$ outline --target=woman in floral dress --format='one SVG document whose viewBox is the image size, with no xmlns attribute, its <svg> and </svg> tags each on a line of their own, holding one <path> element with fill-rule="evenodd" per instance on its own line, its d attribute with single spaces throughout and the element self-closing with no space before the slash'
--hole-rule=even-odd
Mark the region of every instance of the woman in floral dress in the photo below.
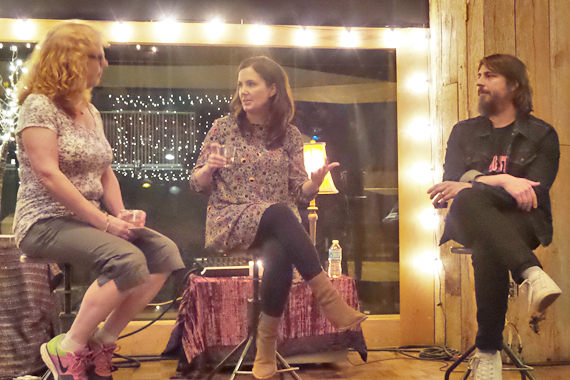
<svg viewBox="0 0 570 380">
<path fill-rule="evenodd" d="M 287 76 L 282 67 L 267 57 L 253 57 L 242 62 L 238 70 L 237 89 L 231 105 L 233 115 L 216 120 L 206 137 L 201 154 L 191 176 L 190 187 L 199 192 L 210 192 L 206 228 L 206 247 L 213 250 L 232 251 L 260 248 L 263 256 L 264 270 L 261 292 L 262 311 L 257 331 L 257 352 L 253 369 L 254 376 L 259 379 L 268 379 L 276 373 L 276 342 L 279 323 L 285 308 L 295 267 L 310 286 L 325 315 L 333 325 L 342 330 L 349 329 L 367 318 L 346 304 L 322 270 L 316 250 L 301 223 L 295 203 L 299 201 L 307 202 L 314 198 L 325 175 L 339 163 L 328 164 L 308 177 L 304 167 L 302 138 L 297 128 L 289 123 L 293 116 L 294 108 Z M 223 146 L 235 147 L 234 162 L 228 162 L 219 150 Z"/>
<path fill-rule="evenodd" d="M 21 106 L 16 133 L 21 182 L 17 200 L 14 231 L 17 245 L 31 258 L 40 257 L 90 268 L 100 276 L 86 291 L 76 318 L 68 333 L 57 336 L 41 346 L 40 353 L 55 379 L 91 380 L 112 379 L 110 368 L 116 339 L 124 328 L 155 296 L 171 272 L 184 267 L 177 247 L 171 240 L 149 229 L 149 236 L 137 236 L 129 223 L 117 217 L 124 207 L 118 181 L 111 168 L 112 150 L 104 134 L 100 114 L 90 102 L 90 90 L 99 83 L 103 69 L 107 67 L 101 35 L 94 28 L 78 22 L 67 22 L 54 26 L 32 55 L 18 91 Z"/>
</svg>

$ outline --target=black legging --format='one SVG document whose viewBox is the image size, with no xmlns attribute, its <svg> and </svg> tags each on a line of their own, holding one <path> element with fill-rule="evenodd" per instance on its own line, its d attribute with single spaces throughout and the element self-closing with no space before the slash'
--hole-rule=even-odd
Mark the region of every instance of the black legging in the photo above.
<svg viewBox="0 0 570 380">
<path fill-rule="evenodd" d="M 508 303 L 509 271 L 511 271 L 514 280 L 519 283 L 523 280 L 521 275 L 524 270 L 532 266 L 541 266 L 539 261 L 532 250 L 540 245 L 530 222 L 529 213 L 513 208 L 503 207 L 498 199 L 491 193 L 472 188 L 460 191 L 454 199 L 446 221 L 446 231 L 453 231 L 449 237 L 473 250 L 472 259 L 474 271 L 477 311 L 478 332 L 476 338 L 476 346 L 483 350 L 502 350 L 502 336 Z M 454 226 L 447 226 L 450 222 Z"/>
<path fill-rule="evenodd" d="M 262 216 L 256 236 L 251 246 L 253 248 L 261 248 L 263 261 L 264 273 L 260 291 L 261 297 L 262 311 L 269 316 L 280 317 L 284 312 L 292 282 L 294 265 L 306 282 L 310 280 L 323 271 L 319 261 L 317 252 L 309 236 L 289 206 L 283 203 L 278 203 L 267 208 Z"/>
</svg>

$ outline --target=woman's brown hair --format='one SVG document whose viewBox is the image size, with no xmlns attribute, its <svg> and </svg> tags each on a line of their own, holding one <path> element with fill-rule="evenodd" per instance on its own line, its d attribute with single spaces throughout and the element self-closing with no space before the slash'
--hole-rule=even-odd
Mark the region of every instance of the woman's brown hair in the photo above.
<svg viewBox="0 0 570 380">
<path fill-rule="evenodd" d="M 266 138 L 266 147 L 274 149 L 282 145 L 285 136 L 288 124 L 293 117 L 294 113 L 294 104 L 287 75 L 281 66 L 269 58 L 264 56 L 258 56 L 249 58 L 243 61 L 238 68 L 238 73 L 245 68 L 251 67 L 265 82 L 268 87 L 275 85 L 276 93 L 268 100 L 269 104 L 269 116 L 267 122 L 268 132 Z M 247 131 L 251 130 L 251 126 L 243 109 L 239 95 L 239 91 L 237 88 L 230 106 L 237 121 L 238 125 L 242 131 Z"/>
</svg>

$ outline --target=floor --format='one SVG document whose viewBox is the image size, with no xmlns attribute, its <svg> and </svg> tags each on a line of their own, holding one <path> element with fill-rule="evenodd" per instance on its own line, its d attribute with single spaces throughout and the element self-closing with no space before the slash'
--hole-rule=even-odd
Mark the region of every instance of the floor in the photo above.
<svg viewBox="0 0 570 380">
<path fill-rule="evenodd" d="M 369 352 L 368 363 L 363 363 L 357 353 L 350 352 L 346 361 L 333 364 L 302 366 L 298 374 L 304 380 L 330 380 L 343 379 L 354 380 L 391 379 L 415 380 L 444 379 L 445 370 L 448 363 L 431 361 L 423 361 L 406 357 L 400 354 L 387 352 Z M 114 373 L 114 380 L 155 380 L 175 378 L 176 366 L 176 361 L 144 362 L 139 369 L 120 369 Z M 570 378 L 570 366 L 550 366 L 548 367 L 537 367 L 532 373 L 537 380 L 566 380 Z M 519 373 L 503 371 L 503 380 L 510 380 L 521 379 Z M 465 366 L 460 366 L 461 371 L 454 372 L 449 380 L 460 380 Z M 215 376 L 212 380 L 225 380 L 229 378 L 231 372 L 224 372 Z M 237 376 L 237 379 L 254 379 L 248 375 Z M 293 378 L 286 375 L 285 379 Z M 278 379 L 279 375 L 273 378 Z"/>
</svg>

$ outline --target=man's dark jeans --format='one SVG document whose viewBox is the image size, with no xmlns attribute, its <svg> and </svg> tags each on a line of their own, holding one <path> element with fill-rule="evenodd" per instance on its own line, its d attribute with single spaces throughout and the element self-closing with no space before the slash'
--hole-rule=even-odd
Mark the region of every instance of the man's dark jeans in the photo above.
<svg viewBox="0 0 570 380">
<path fill-rule="evenodd" d="M 508 304 L 509 270 L 515 281 L 520 284 L 523 280 L 521 275 L 524 270 L 532 266 L 541 266 L 533 251 L 539 244 L 527 212 L 504 206 L 500 199 L 494 199 L 491 193 L 475 188 L 468 188 L 459 192 L 453 202 L 447 217 L 444 235 L 473 250 L 472 259 L 474 270 L 477 310 L 478 330 L 476 340 L 476 347 L 482 350 L 502 350 L 502 336 Z"/>
</svg>

